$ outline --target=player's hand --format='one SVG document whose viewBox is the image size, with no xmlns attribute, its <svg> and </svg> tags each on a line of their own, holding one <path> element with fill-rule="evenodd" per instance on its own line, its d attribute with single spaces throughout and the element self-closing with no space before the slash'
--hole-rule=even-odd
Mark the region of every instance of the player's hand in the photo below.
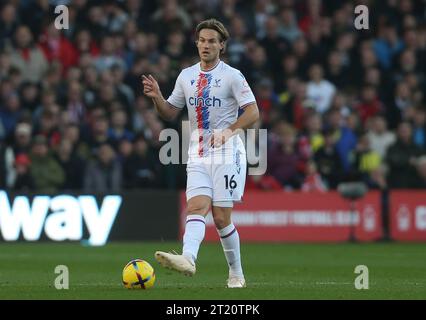
<svg viewBox="0 0 426 320">
<path fill-rule="evenodd" d="M 227 142 L 227 141 L 232 135 L 232 130 L 228 129 L 223 129 L 225 130 L 214 130 L 213 134 L 211 137 L 210 142 L 210 146 L 213 148 L 218 148 Z"/>
<path fill-rule="evenodd" d="M 143 75 L 142 74 L 142 79 L 143 91 L 146 96 L 150 98 L 156 98 L 161 96 L 160 88 L 159 87 L 158 83 L 152 75 L 147 76 Z"/>
</svg>

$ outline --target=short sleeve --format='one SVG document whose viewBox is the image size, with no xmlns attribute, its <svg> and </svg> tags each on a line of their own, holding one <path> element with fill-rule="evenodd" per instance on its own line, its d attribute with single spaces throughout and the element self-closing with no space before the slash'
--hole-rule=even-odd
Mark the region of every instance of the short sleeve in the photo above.
<svg viewBox="0 0 426 320">
<path fill-rule="evenodd" d="M 180 108 L 180 109 L 184 108 L 186 102 L 183 88 L 182 79 L 182 73 L 180 73 L 175 83 L 175 86 L 173 91 L 167 100 L 167 102 L 168 102 L 175 107 Z"/>
<path fill-rule="evenodd" d="M 244 76 L 240 71 L 236 70 L 232 78 L 232 82 L 231 86 L 233 94 L 240 108 L 243 108 L 249 104 L 254 103 L 256 102 L 255 97 L 249 85 Z"/>
</svg>

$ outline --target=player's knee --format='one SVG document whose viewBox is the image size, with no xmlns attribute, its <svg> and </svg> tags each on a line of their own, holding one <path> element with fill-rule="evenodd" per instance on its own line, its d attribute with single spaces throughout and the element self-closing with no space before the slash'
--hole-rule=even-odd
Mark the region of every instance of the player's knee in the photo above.
<svg viewBox="0 0 426 320">
<path fill-rule="evenodd" d="M 187 209 L 187 213 L 188 215 L 193 214 L 203 215 L 203 216 L 207 215 L 209 209 L 209 205 L 205 203 L 201 202 L 191 202 L 193 203 L 188 203 Z"/>
<path fill-rule="evenodd" d="M 219 230 L 224 228 L 230 224 L 229 218 L 228 220 L 224 215 L 215 215 L 213 218 L 216 228 L 219 229 Z"/>
</svg>

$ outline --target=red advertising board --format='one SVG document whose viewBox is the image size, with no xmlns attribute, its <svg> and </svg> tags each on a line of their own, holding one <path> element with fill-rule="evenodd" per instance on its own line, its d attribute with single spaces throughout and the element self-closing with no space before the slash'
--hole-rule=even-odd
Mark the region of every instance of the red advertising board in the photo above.
<svg viewBox="0 0 426 320">
<path fill-rule="evenodd" d="M 392 239 L 400 241 L 426 241 L 426 191 L 404 190 L 390 192 L 390 232 Z"/>
<path fill-rule="evenodd" d="M 380 199 L 380 193 L 373 191 L 368 193 L 363 199 L 356 202 L 354 212 L 351 211 L 350 202 L 342 198 L 337 192 L 319 193 L 286 192 L 282 191 L 267 192 L 249 191 L 245 193 L 243 202 L 235 205 L 232 216 L 233 223 L 237 226 L 241 241 L 298 242 L 341 242 L 349 240 L 352 234 L 357 241 L 372 241 L 382 238 L 382 229 Z M 211 213 L 208 214 L 205 241 L 219 241 L 218 235 L 214 225 Z M 182 238 L 185 221 L 186 202 L 185 193 L 181 194 L 181 203 L 180 234 Z"/>
</svg>

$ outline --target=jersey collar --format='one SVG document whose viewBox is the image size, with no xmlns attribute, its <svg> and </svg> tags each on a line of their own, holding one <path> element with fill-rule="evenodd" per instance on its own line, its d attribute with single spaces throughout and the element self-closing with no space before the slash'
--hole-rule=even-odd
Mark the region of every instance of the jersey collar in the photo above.
<svg viewBox="0 0 426 320">
<path fill-rule="evenodd" d="M 199 68 L 200 72 L 202 72 L 207 73 L 213 71 L 221 62 L 221 60 L 219 59 L 216 65 L 211 68 L 207 70 L 203 70 L 201 67 L 201 61 L 199 64 Z"/>
</svg>

